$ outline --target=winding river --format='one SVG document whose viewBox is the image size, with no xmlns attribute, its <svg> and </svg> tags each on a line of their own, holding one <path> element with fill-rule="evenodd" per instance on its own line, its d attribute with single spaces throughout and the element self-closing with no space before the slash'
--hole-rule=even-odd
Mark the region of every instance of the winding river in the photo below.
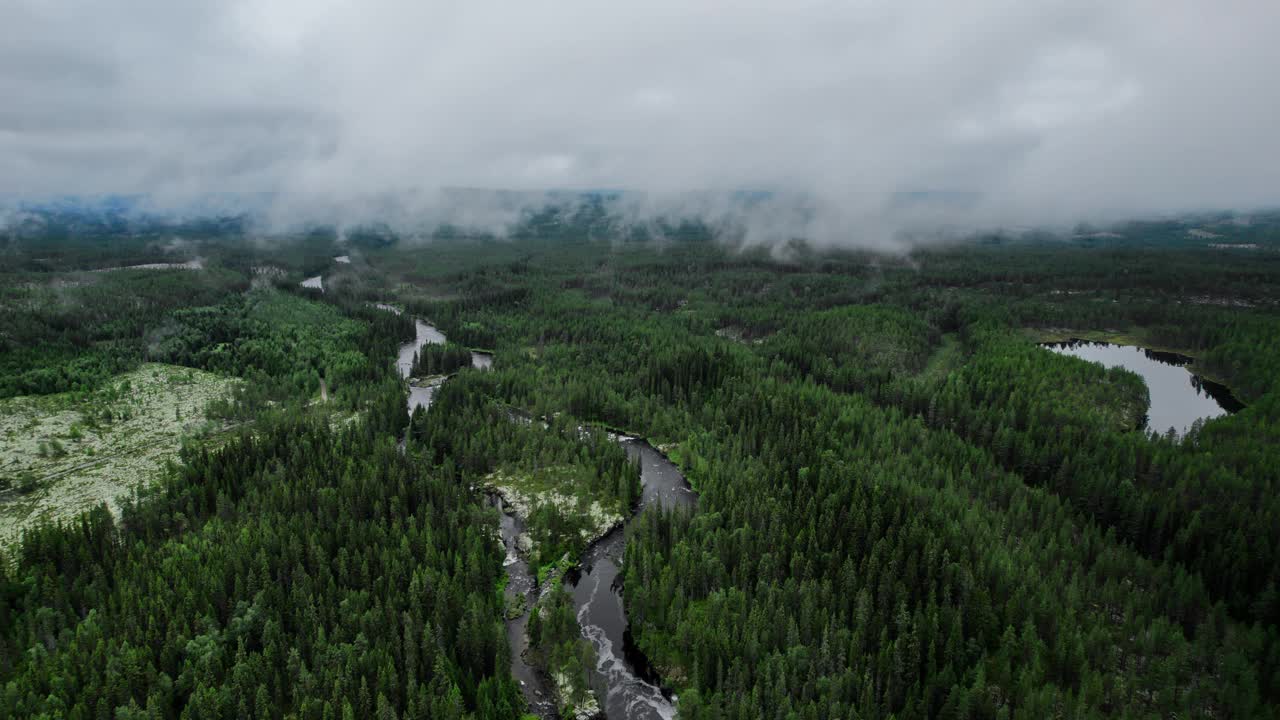
<svg viewBox="0 0 1280 720">
<path fill-rule="evenodd" d="M 597 658 L 591 682 L 607 718 L 633 720 L 670 719 L 676 716 L 675 702 L 660 687 L 655 673 L 644 656 L 632 643 L 622 595 L 621 563 L 625 546 L 625 528 L 619 526 L 587 549 L 578 572 L 570 573 L 565 580 L 571 585 L 578 619 L 583 635 L 595 649 Z M 640 462 L 643 488 L 638 510 L 628 525 L 649 507 L 690 508 L 696 504 L 696 496 L 678 468 L 662 454 L 643 440 L 619 437 L 630 457 Z"/>
<path fill-rule="evenodd" d="M 519 684 L 529 708 L 541 718 L 551 719 L 557 717 L 554 702 L 544 678 L 524 660 L 524 652 L 527 647 L 526 629 L 529 609 L 537 597 L 537 583 L 518 547 L 518 538 L 526 532 L 523 520 L 511 510 L 503 506 L 499 498 L 491 498 L 491 502 L 500 510 L 500 533 L 506 553 L 504 567 L 508 577 L 506 592 L 509 607 L 522 607 L 521 615 L 507 619 L 506 625 L 511 654 L 512 674 Z M 410 379 L 415 356 L 426 344 L 444 344 L 448 338 L 435 327 L 415 317 L 415 339 L 398 348 L 397 367 L 402 378 Z M 427 385 L 410 384 L 407 411 L 411 414 L 420 407 L 425 411 L 430 407 L 436 390 L 445 379 L 439 379 Z M 472 366 L 479 369 L 492 368 L 493 356 L 489 353 L 472 351 Z M 395 306 L 379 303 L 378 308 L 398 314 L 402 311 Z"/>
<path fill-rule="evenodd" d="M 500 497 L 491 496 L 490 502 L 500 510 L 500 533 L 505 550 L 504 568 L 508 577 L 505 593 L 507 607 L 518 607 L 519 615 L 506 618 L 506 632 L 511 654 L 511 671 L 521 690 L 530 711 L 545 720 L 558 718 L 555 702 L 545 678 L 525 660 L 524 654 L 529 646 L 526 631 L 530 610 L 540 594 L 536 579 L 518 545 L 518 538 L 527 532 L 524 521 L 515 511 L 505 506 Z"/>
<path fill-rule="evenodd" d="M 397 367 L 402 378 L 409 379 L 411 375 L 414 359 L 423 346 L 430 344 L 444 344 L 448 338 L 435 327 L 415 317 L 415 339 L 401 346 L 398 352 Z M 410 393 L 408 403 L 409 414 L 420 407 L 424 409 L 429 408 L 435 392 L 442 380 L 423 385 L 410 384 Z M 471 351 L 472 366 L 478 369 L 488 369 L 492 367 L 493 361 L 492 353 Z M 375 307 L 398 314 L 402 311 L 394 306 L 380 303 Z"/>
<path fill-rule="evenodd" d="M 614 529 L 588 547 L 578 568 L 566 574 L 565 582 L 571 591 L 582 633 L 596 651 L 596 662 L 590 680 L 606 717 L 612 720 L 669 720 L 677 715 L 675 701 L 659 686 L 655 671 L 631 640 L 621 589 L 621 565 L 625 544 L 625 526 Z M 504 567 L 508 577 L 506 592 L 509 607 L 521 608 L 519 615 L 505 620 L 511 655 L 511 668 L 531 712 L 547 720 L 557 717 L 555 703 L 545 677 L 526 662 L 528 612 L 541 592 L 519 546 L 519 537 L 526 532 L 524 521 L 496 496 L 489 501 L 501 511 L 499 529 L 505 552 Z M 629 524 L 649 507 L 692 508 L 697 497 L 678 468 L 650 444 L 634 437 L 616 436 L 630 457 L 641 464 L 642 496 Z M 446 342 L 446 336 L 430 324 L 415 318 L 416 339 L 400 347 L 397 363 L 401 376 L 409 380 L 414 357 L 425 344 Z M 411 384 L 407 411 L 429 408 L 439 382 L 424 387 Z M 492 354 L 472 351 L 472 366 L 481 369 L 492 368 Z M 379 308 L 400 314 L 396 307 L 379 303 Z"/>
</svg>

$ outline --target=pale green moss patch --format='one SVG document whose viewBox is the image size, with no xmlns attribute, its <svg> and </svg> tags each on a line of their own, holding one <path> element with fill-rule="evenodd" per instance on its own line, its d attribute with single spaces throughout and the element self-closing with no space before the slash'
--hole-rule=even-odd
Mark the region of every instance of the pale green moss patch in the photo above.
<svg viewBox="0 0 1280 720">
<path fill-rule="evenodd" d="M 20 536 L 22 530 L 42 520 L 68 519 L 103 501 L 116 511 L 118 497 L 128 494 L 137 483 L 150 481 L 167 460 L 174 459 L 183 441 L 211 436 L 224 429 L 222 423 L 207 420 L 205 411 L 211 400 L 229 398 L 237 381 L 198 370 L 163 364 L 147 364 L 121 375 L 95 392 L 16 397 L 0 400 L 0 544 L 7 544 Z"/>
<path fill-rule="evenodd" d="M 501 496 L 520 516 L 527 518 L 533 517 L 535 508 L 552 506 L 559 514 L 579 521 L 579 532 L 584 543 L 590 544 L 624 520 L 615 503 L 601 497 L 593 497 L 580 475 L 589 470 L 565 465 L 557 465 L 532 471 L 512 470 L 499 470 L 486 477 L 486 485 Z"/>
</svg>

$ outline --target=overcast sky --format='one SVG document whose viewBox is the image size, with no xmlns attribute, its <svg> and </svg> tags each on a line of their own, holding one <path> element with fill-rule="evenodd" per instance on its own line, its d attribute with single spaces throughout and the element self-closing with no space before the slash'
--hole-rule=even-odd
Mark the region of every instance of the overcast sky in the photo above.
<svg viewBox="0 0 1280 720">
<path fill-rule="evenodd" d="M 446 186 L 506 188 L 627 188 L 674 196 L 693 190 L 769 189 L 806 193 L 853 221 L 899 191 L 962 191 L 982 194 L 977 213 L 993 222 L 1059 221 L 1105 213 L 1270 205 L 1280 198 L 1280 3 L 1275 0 L 1047 0 L 893 1 L 533 0 L 522 2 L 399 0 L 0 0 L 0 191 L 20 193 L 282 191 L 334 198 Z"/>
</svg>

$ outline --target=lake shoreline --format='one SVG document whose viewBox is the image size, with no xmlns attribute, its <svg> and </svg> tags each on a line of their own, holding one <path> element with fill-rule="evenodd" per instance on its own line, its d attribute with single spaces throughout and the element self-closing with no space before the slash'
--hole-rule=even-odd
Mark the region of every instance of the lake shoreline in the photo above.
<svg viewBox="0 0 1280 720">
<path fill-rule="evenodd" d="M 1194 357 L 1185 354 L 1148 348 L 1140 345 L 1128 345 L 1082 338 L 1072 338 L 1062 341 L 1040 343 L 1040 347 L 1056 354 L 1075 358 L 1107 368 L 1117 368 L 1140 377 L 1147 391 L 1148 401 L 1144 418 L 1134 426 L 1144 433 L 1166 434 L 1172 432 L 1183 438 L 1196 427 L 1219 417 L 1235 414 L 1246 407 L 1226 386 L 1193 372 Z"/>
<path fill-rule="evenodd" d="M 1202 367 L 1195 351 L 1184 348 L 1170 346 L 1148 340 L 1144 334 L 1117 330 L 1087 330 L 1056 328 L 1024 328 L 1024 332 L 1037 345 L 1078 341 L 1137 347 L 1151 351 L 1175 354 L 1192 360 L 1185 368 L 1190 372 L 1225 388 L 1244 406 L 1248 404 L 1226 378 Z"/>
</svg>

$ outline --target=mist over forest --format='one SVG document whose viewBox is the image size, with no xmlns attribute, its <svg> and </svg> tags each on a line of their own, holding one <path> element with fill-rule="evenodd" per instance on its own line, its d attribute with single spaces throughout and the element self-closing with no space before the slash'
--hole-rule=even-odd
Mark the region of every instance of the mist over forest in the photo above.
<svg viewBox="0 0 1280 720">
<path fill-rule="evenodd" d="M 0 720 L 832 720 L 1253 719 L 1280 717 L 1280 83 L 1280 6 L 1248 0 L 1068 0 L 705 2 L 234 0 L 10 1 L 0 15 Z"/>
</svg>

